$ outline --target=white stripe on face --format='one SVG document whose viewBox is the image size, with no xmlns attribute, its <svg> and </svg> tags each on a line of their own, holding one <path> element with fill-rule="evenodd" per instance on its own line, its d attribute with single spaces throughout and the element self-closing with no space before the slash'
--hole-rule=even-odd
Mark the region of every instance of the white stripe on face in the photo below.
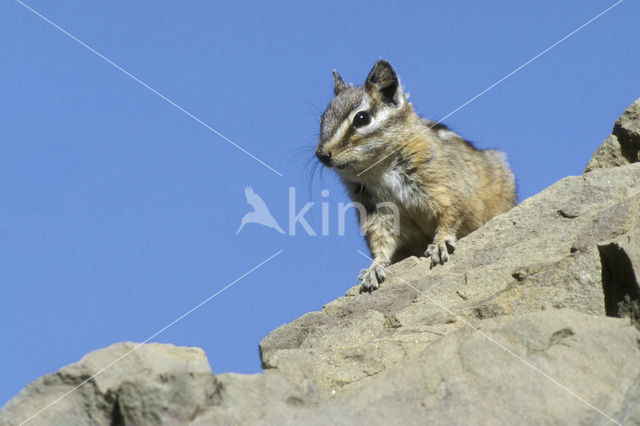
<svg viewBox="0 0 640 426">
<path fill-rule="evenodd" d="M 351 112 L 334 133 L 329 141 L 324 145 L 326 149 L 330 149 L 340 143 L 351 126 L 354 118 L 357 113 L 364 110 L 368 110 L 370 106 L 367 102 L 362 102 L 358 107 L 353 109 L 353 112 Z"/>
<path fill-rule="evenodd" d="M 338 129 L 334 133 L 331 138 L 328 142 L 324 144 L 324 149 L 329 150 L 340 143 L 349 129 L 351 125 L 351 119 L 345 119 Z"/>
<path fill-rule="evenodd" d="M 376 115 L 372 117 L 372 121 L 366 126 L 357 129 L 357 133 L 362 135 L 366 135 L 371 133 L 375 131 L 381 127 L 394 113 L 404 105 L 404 98 L 402 98 L 398 105 L 394 107 L 384 106 L 380 109 Z M 370 109 L 370 105 L 363 102 L 358 109 L 354 110 L 354 113 L 350 116 L 352 121 L 354 117 L 359 111 Z"/>
<path fill-rule="evenodd" d="M 331 138 L 324 146 L 329 149 L 339 144 L 343 139 L 353 122 L 353 120 L 356 114 L 361 111 L 367 111 L 371 108 L 368 102 L 362 102 L 358 107 L 354 109 L 333 134 Z M 371 122 L 367 125 L 360 128 L 356 129 L 356 134 L 365 135 L 372 133 L 382 126 L 392 115 L 395 112 L 393 108 L 386 107 L 373 116 Z M 404 103 L 403 101 L 400 106 Z"/>
</svg>

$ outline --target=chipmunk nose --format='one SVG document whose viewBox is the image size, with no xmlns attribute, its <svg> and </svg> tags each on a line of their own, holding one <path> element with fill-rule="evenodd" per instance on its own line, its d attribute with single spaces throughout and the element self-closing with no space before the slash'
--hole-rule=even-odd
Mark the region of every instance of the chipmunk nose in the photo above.
<svg viewBox="0 0 640 426">
<path fill-rule="evenodd" d="M 331 165 L 331 153 L 326 154 L 320 151 L 321 150 L 316 150 L 315 154 L 320 161 L 322 163 L 326 166 L 330 167 Z"/>
</svg>

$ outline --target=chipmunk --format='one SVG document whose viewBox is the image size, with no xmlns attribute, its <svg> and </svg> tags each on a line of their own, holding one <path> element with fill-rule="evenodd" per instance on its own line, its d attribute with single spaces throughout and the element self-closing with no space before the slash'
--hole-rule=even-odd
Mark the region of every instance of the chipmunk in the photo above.
<svg viewBox="0 0 640 426">
<path fill-rule="evenodd" d="M 358 206 L 358 218 L 373 260 L 370 267 L 361 271 L 358 279 L 362 291 L 374 291 L 385 278 L 385 267 L 411 255 L 431 257 L 431 267 L 445 263 L 456 248 L 456 240 L 472 232 L 493 217 L 507 211 L 515 205 L 516 198 L 514 177 L 503 153 L 492 150 L 480 150 L 445 126 L 417 116 L 392 66 L 384 60 L 378 60 L 362 86 L 347 85 L 337 71 L 333 70 L 335 95 L 321 118 L 321 129 L 315 154 L 322 164 L 335 170 L 341 179 L 354 205 Z"/>
</svg>

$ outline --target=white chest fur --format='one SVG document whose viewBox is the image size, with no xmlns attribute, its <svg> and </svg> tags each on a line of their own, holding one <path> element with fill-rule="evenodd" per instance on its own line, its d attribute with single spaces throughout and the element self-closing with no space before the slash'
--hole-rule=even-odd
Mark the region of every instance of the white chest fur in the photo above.
<svg viewBox="0 0 640 426">
<path fill-rule="evenodd" d="M 398 203 L 398 207 L 406 209 L 410 207 L 417 202 L 418 195 L 411 177 L 406 175 L 402 169 L 393 168 L 386 171 L 377 177 L 376 181 L 368 186 L 379 203 L 384 201 Z"/>
</svg>

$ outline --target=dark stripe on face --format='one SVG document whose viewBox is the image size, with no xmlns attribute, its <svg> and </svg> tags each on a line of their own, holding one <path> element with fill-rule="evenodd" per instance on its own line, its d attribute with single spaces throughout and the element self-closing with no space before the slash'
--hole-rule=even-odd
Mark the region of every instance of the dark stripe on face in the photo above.
<svg viewBox="0 0 640 426">
<path fill-rule="evenodd" d="M 321 117 L 320 145 L 326 143 L 335 133 L 340 127 L 344 121 L 348 119 L 350 114 L 361 104 L 364 98 L 364 92 L 362 88 L 348 88 L 342 92 L 331 101 L 328 107 Z"/>
<path fill-rule="evenodd" d="M 390 116 L 387 120 L 380 124 L 380 126 L 372 132 L 363 136 L 368 139 L 374 138 L 382 134 L 387 132 L 390 128 L 396 126 L 400 124 L 407 119 L 410 112 L 408 108 L 403 108 L 394 114 Z"/>
<path fill-rule="evenodd" d="M 347 130 L 344 135 L 343 138 L 340 143 L 340 146 L 343 147 L 347 146 L 349 142 L 349 140 L 354 134 L 356 130 L 354 126 L 352 124 Z"/>
</svg>

